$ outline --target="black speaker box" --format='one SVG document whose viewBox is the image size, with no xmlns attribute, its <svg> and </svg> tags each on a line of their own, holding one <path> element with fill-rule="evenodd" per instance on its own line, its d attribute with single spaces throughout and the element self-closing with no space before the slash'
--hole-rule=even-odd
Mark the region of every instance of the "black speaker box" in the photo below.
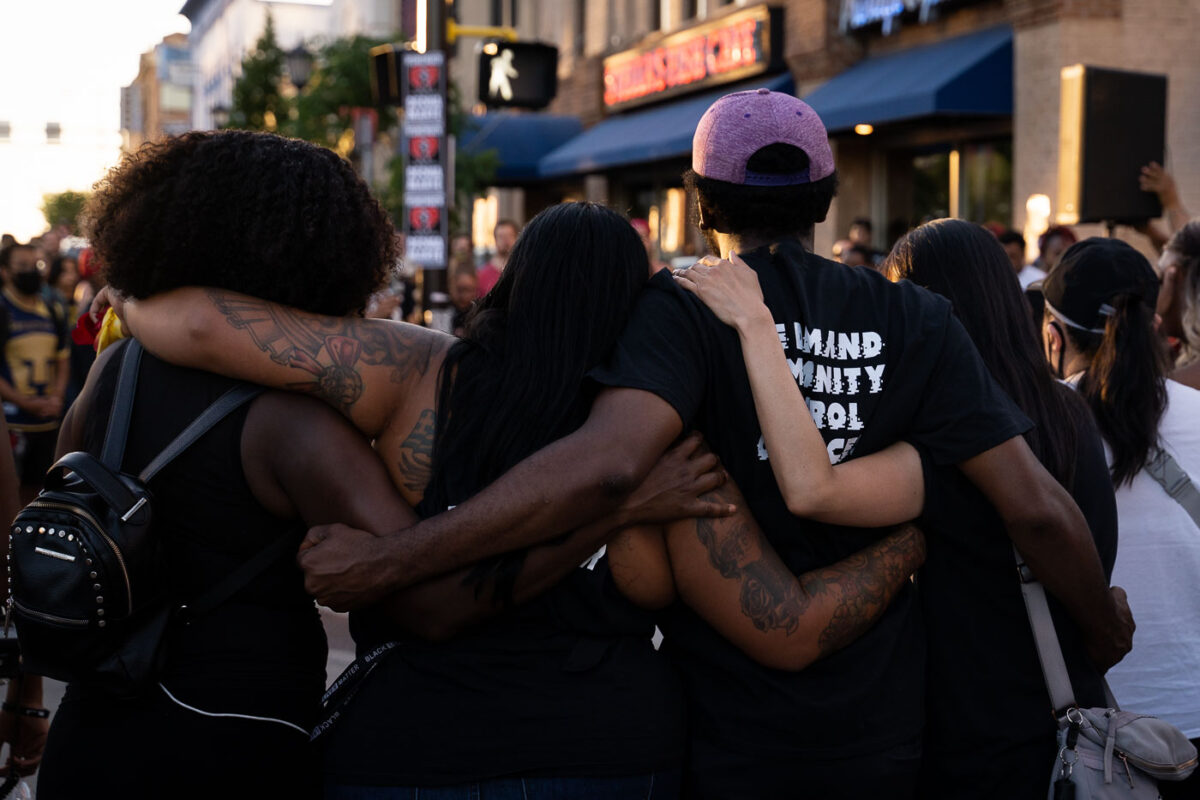
<svg viewBox="0 0 1200 800">
<path fill-rule="evenodd" d="M 1160 216 L 1163 210 L 1155 194 L 1138 190 L 1139 169 L 1152 161 L 1164 163 L 1167 92 L 1167 76 L 1076 65 L 1062 69 L 1059 172 L 1058 176 L 1059 212 L 1056 220 L 1062 224 L 1097 222 L 1137 222 Z"/>
</svg>

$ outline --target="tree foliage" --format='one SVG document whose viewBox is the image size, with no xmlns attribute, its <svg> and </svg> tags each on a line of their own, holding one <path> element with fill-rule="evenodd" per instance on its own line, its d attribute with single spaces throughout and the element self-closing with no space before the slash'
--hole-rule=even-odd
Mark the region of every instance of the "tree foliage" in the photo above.
<svg viewBox="0 0 1200 800">
<path fill-rule="evenodd" d="M 235 82 L 232 93 L 233 104 L 228 127 L 249 130 L 276 131 L 279 120 L 287 117 L 287 102 L 281 91 L 286 65 L 286 55 L 277 42 L 272 16 L 268 13 L 265 27 L 254 48 L 243 58 L 241 74 Z"/>
<path fill-rule="evenodd" d="M 312 74 L 303 89 L 289 97 L 283 88 L 287 80 L 286 55 L 276 40 L 270 16 L 266 27 L 255 48 L 243 59 L 242 72 L 234 87 L 229 127 L 253 130 L 267 130 L 321 144 L 349 157 L 343 146 L 348 140 L 346 133 L 353 125 L 353 109 L 374 107 L 378 115 L 379 132 L 395 141 L 399 134 L 398 118 L 394 108 L 377 105 L 372 95 L 370 49 L 389 41 L 359 35 L 328 40 L 317 46 Z M 468 229 L 472 204 L 494 177 L 499 163 L 494 150 L 468 155 L 459 150 L 455 160 L 455 186 L 456 206 L 449 215 L 453 232 Z M 398 155 L 387 161 L 388 180 L 373 188 L 380 202 L 397 222 L 403 213 L 403 158 Z M 447 132 L 460 135 L 470 119 L 461 109 L 456 88 L 451 83 Z"/>
<path fill-rule="evenodd" d="M 61 224 L 66 224 L 73 231 L 77 230 L 77 223 L 89 196 L 88 193 L 69 190 L 62 192 L 43 195 L 43 204 L 41 208 L 48 225 L 52 227 Z"/>
</svg>

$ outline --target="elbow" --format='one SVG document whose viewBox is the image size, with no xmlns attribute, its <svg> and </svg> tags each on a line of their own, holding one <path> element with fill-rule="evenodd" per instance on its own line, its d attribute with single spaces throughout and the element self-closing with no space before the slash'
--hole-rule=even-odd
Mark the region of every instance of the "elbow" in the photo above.
<svg viewBox="0 0 1200 800">
<path fill-rule="evenodd" d="M 1019 501 L 1010 502 L 1006 508 L 997 509 L 1007 527 L 1025 530 L 1051 530 L 1064 527 L 1069 519 L 1067 504 L 1071 502 L 1065 491 L 1055 492 L 1052 487 L 1035 486 L 1029 492 L 1023 493 Z"/>
<path fill-rule="evenodd" d="M 644 475 L 644 471 L 640 470 L 634 460 L 625 457 L 619 452 L 615 452 L 614 457 L 609 459 L 604 463 L 599 465 L 596 475 L 595 484 L 601 497 L 612 502 L 619 502 L 624 499 L 636 489 Z"/>
<path fill-rule="evenodd" d="M 181 325 L 184 339 L 187 343 L 188 347 L 195 352 L 202 352 L 211 339 L 213 333 L 212 328 L 212 321 L 200 303 L 191 303 L 181 316 Z"/>
<path fill-rule="evenodd" d="M 801 487 L 793 485 L 780 486 L 787 507 L 790 513 L 797 517 L 818 518 L 830 510 L 832 498 L 830 488 L 819 484 L 814 484 Z"/>
</svg>

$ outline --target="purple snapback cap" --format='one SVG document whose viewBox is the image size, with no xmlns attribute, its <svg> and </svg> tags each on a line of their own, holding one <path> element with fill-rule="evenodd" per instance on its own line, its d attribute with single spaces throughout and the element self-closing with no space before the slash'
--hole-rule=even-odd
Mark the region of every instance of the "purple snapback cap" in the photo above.
<svg viewBox="0 0 1200 800">
<path fill-rule="evenodd" d="M 834 162 L 825 126 L 812 108 L 794 96 L 762 88 L 722 96 L 707 109 L 697 126 L 693 139 L 692 168 L 699 176 L 735 184 L 758 186 L 779 186 L 803 184 L 818 181 L 834 173 Z M 745 167 L 753 154 L 762 148 L 775 143 L 788 144 L 799 148 L 809 157 L 809 166 L 801 172 L 788 175 L 754 173 Z"/>
</svg>

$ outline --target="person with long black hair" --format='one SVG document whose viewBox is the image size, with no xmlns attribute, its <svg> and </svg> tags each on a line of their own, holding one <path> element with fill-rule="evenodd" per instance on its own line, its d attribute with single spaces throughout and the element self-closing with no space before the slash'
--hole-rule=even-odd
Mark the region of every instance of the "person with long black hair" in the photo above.
<svg viewBox="0 0 1200 800">
<path fill-rule="evenodd" d="M 926 459 L 927 512 L 920 521 L 930 532 L 930 557 L 919 575 L 918 587 L 929 635 L 926 748 L 922 771 L 922 798 L 1012 798 L 1044 795 L 1056 752 L 1054 719 L 1014 565 L 1012 546 L 995 511 L 956 471 L 935 467 Z M 982 226 L 950 219 L 931 222 L 905 235 L 888 257 L 889 278 L 910 280 L 949 299 L 993 377 L 1035 425 L 1024 437 L 1049 473 L 1069 491 L 1086 518 L 1107 576 L 1111 579 L 1117 543 L 1116 511 L 1099 434 L 1075 392 L 1055 381 L 1041 354 L 1023 296 L 1014 281 L 1002 246 Z M 1079 627 L 1052 596 L 1048 598 L 1077 701 L 1084 706 L 1105 705 L 1100 670 L 1088 658 Z M 1001 716 L 963 713 L 983 695 L 1005 712 Z"/>
<path fill-rule="evenodd" d="M 1115 488 L 1121 540 L 1113 578 L 1126 588 L 1138 621 L 1131 653 L 1106 676 L 1117 700 L 1127 707 L 1159 716 L 1175 725 L 1196 742 L 1200 740 L 1200 594 L 1194 588 L 1200 580 L 1200 524 L 1168 490 L 1179 491 L 1183 475 L 1200 481 L 1200 392 L 1166 377 L 1169 363 L 1158 328 L 1159 279 L 1145 257 L 1120 240 L 1091 238 L 1072 246 L 1043 286 L 1047 306 L 1042 331 L 1046 357 L 1056 373 L 1075 386 L 1095 417 L 1106 444 L 1112 483 Z M 1181 783 L 1161 785 L 1163 797 L 1194 797 L 1200 782 L 1195 776 Z"/>
</svg>

